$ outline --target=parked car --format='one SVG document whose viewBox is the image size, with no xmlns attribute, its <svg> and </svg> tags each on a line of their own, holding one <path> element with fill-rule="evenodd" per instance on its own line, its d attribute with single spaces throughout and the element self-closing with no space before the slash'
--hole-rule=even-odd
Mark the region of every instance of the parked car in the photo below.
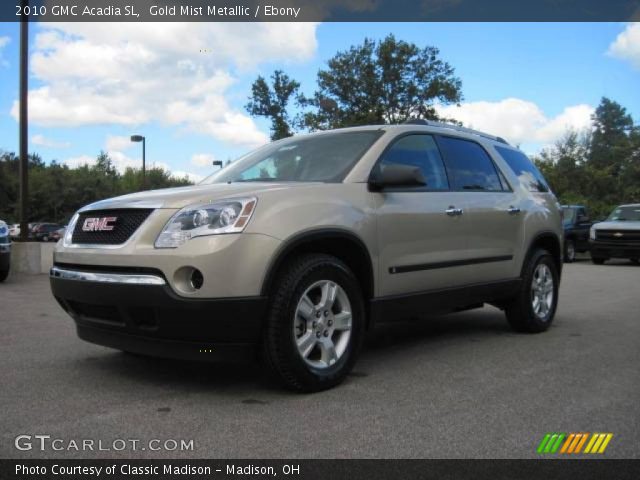
<svg viewBox="0 0 640 480">
<path fill-rule="evenodd" d="M 9 226 L 9 236 L 12 238 L 18 238 L 20 235 L 20 224 L 13 224 Z"/>
<path fill-rule="evenodd" d="M 10 262 L 11 242 L 9 234 L 9 227 L 4 221 L 0 220 L 0 282 L 3 282 L 7 277 L 9 273 L 10 267 Z"/>
<path fill-rule="evenodd" d="M 617 206 L 605 221 L 593 225 L 590 230 L 590 244 L 592 261 L 596 264 L 602 264 L 610 258 L 621 258 L 630 259 L 633 263 L 640 264 L 640 204 L 630 204 Z"/>
<path fill-rule="evenodd" d="M 82 208 L 71 220 L 63 241 L 56 246 L 51 277 L 52 292 L 59 303 L 75 320 L 79 337 L 87 341 L 136 353 L 187 359 L 216 360 L 261 355 L 265 364 L 288 388 L 311 392 L 331 387 L 343 380 L 356 361 L 366 331 L 381 322 L 480 307 L 486 302 L 502 308 L 510 325 L 519 332 L 543 332 L 552 323 L 557 305 L 562 259 L 562 226 L 560 206 L 540 172 L 524 154 L 498 137 L 452 125 L 421 122 L 402 125 L 360 127 L 295 136 L 265 146 L 220 170 L 196 186 L 143 192 L 101 201 Z"/>
<path fill-rule="evenodd" d="M 60 239 L 64 237 L 64 234 L 66 227 L 63 227 L 51 233 L 51 240 L 56 242 L 60 240 Z"/>
<path fill-rule="evenodd" d="M 54 240 L 55 236 L 55 232 L 61 229 L 61 225 L 57 224 L 49 223 L 39 223 L 32 228 L 31 234 L 32 238 L 38 241 L 48 242 Z"/>
<path fill-rule="evenodd" d="M 590 228 L 593 223 L 589 217 L 586 207 L 579 205 L 562 205 L 563 217 L 564 239 L 564 261 L 570 263 L 574 261 L 576 256 L 576 252 L 583 253 L 589 251 L 589 234 Z"/>
</svg>

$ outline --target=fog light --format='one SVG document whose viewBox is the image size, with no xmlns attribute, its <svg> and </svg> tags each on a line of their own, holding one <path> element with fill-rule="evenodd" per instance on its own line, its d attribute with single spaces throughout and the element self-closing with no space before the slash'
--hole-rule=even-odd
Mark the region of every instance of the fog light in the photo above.
<svg viewBox="0 0 640 480">
<path fill-rule="evenodd" d="M 194 269 L 191 275 L 190 279 L 190 283 L 192 287 L 196 290 L 199 290 L 202 286 L 204 281 L 202 273 L 197 269 Z"/>
</svg>

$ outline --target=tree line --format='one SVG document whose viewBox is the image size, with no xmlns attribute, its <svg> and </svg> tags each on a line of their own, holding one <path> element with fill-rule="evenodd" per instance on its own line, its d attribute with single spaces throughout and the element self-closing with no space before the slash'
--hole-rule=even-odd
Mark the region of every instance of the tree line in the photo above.
<svg viewBox="0 0 640 480">
<path fill-rule="evenodd" d="M 604 97 L 593 114 L 591 128 L 579 132 L 570 130 L 550 148 L 544 150 L 533 159 L 550 184 L 551 188 L 563 204 L 578 204 L 588 206 L 594 219 L 601 219 L 607 216 L 615 206 L 624 203 L 640 203 L 640 126 L 635 125 L 631 116 L 624 107 L 612 100 Z"/>
<path fill-rule="evenodd" d="M 29 155 L 29 202 L 28 209 L 30 222 L 50 222 L 66 224 L 75 211 L 81 207 L 98 200 L 134 192 L 141 190 L 142 182 L 142 169 L 127 168 L 122 174 L 118 172 L 108 154 L 101 152 L 97 157 L 95 164 L 72 168 L 54 161 L 47 164 L 37 155 Z M 0 218 L 10 223 L 18 223 L 19 193 L 19 157 L 9 152 L 0 153 Z M 192 183 L 186 178 L 174 178 L 164 169 L 158 167 L 146 168 L 146 183 L 148 189 L 153 189 L 188 185 Z"/>
</svg>

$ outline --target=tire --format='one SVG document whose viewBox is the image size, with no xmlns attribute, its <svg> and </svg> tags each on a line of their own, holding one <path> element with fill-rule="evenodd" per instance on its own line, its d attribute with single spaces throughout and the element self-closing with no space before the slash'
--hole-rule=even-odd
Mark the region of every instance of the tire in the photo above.
<svg viewBox="0 0 640 480">
<path fill-rule="evenodd" d="M 640 259 L 636 258 L 632 258 L 630 259 L 633 264 L 638 265 L 640 264 Z"/>
<path fill-rule="evenodd" d="M 0 283 L 5 281 L 9 274 L 9 270 L 8 269 L 6 270 L 0 270 Z"/>
<path fill-rule="evenodd" d="M 288 389 L 303 392 L 315 392 L 328 389 L 342 382 L 354 365 L 362 346 L 365 330 L 365 309 L 360 286 L 355 276 L 345 264 L 335 257 L 323 254 L 305 254 L 294 259 L 286 265 L 275 284 L 263 334 L 263 356 L 270 373 Z M 332 285 L 336 285 L 335 301 L 325 310 L 322 306 L 328 291 L 333 289 Z"/>
<path fill-rule="evenodd" d="M 564 251 L 564 262 L 567 263 L 571 263 L 575 261 L 576 253 L 575 244 L 574 240 L 570 239 L 565 240 Z"/>
<path fill-rule="evenodd" d="M 552 256 L 547 250 L 539 249 L 534 251 L 529 255 L 523 268 L 522 283 L 518 293 L 506 304 L 505 313 L 508 322 L 513 329 L 518 332 L 535 333 L 546 331 L 550 326 L 554 318 L 557 306 L 559 281 L 557 269 Z M 538 284 L 543 290 L 534 291 L 534 282 Z M 538 301 L 536 306 L 534 295 Z M 548 284 L 550 279 L 552 283 Z"/>
<path fill-rule="evenodd" d="M 600 265 L 604 264 L 604 263 L 606 259 L 601 257 L 593 257 L 592 255 L 592 260 L 593 264 Z"/>
</svg>

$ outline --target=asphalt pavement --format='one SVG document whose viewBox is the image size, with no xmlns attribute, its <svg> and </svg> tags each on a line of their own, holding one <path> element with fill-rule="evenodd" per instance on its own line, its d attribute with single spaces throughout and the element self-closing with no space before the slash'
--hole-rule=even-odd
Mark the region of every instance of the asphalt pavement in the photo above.
<svg viewBox="0 0 640 480">
<path fill-rule="evenodd" d="M 86 343 L 77 338 L 72 321 L 52 299 L 47 276 L 12 275 L 0 288 L 0 458 L 535 458 L 538 443 L 547 432 L 610 432 L 614 435 L 603 456 L 607 458 L 640 458 L 640 267 L 621 260 L 598 266 L 582 261 L 565 266 L 556 320 L 549 332 L 533 335 L 511 333 L 501 311 L 490 307 L 422 321 L 381 327 L 371 335 L 359 362 L 346 382 L 334 390 L 312 395 L 292 394 L 271 384 L 256 365 L 212 365 L 138 357 Z M 149 440 L 160 440 L 157 447 L 167 440 L 193 440 L 193 450 L 151 451 Z M 141 440 L 132 451 L 130 442 L 122 452 L 117 439 Z M 94 440 L 94 450 L 82 451 L 81 440 Z M 43 452 L 35 435 L 48 435 Z"/>
</svg>

